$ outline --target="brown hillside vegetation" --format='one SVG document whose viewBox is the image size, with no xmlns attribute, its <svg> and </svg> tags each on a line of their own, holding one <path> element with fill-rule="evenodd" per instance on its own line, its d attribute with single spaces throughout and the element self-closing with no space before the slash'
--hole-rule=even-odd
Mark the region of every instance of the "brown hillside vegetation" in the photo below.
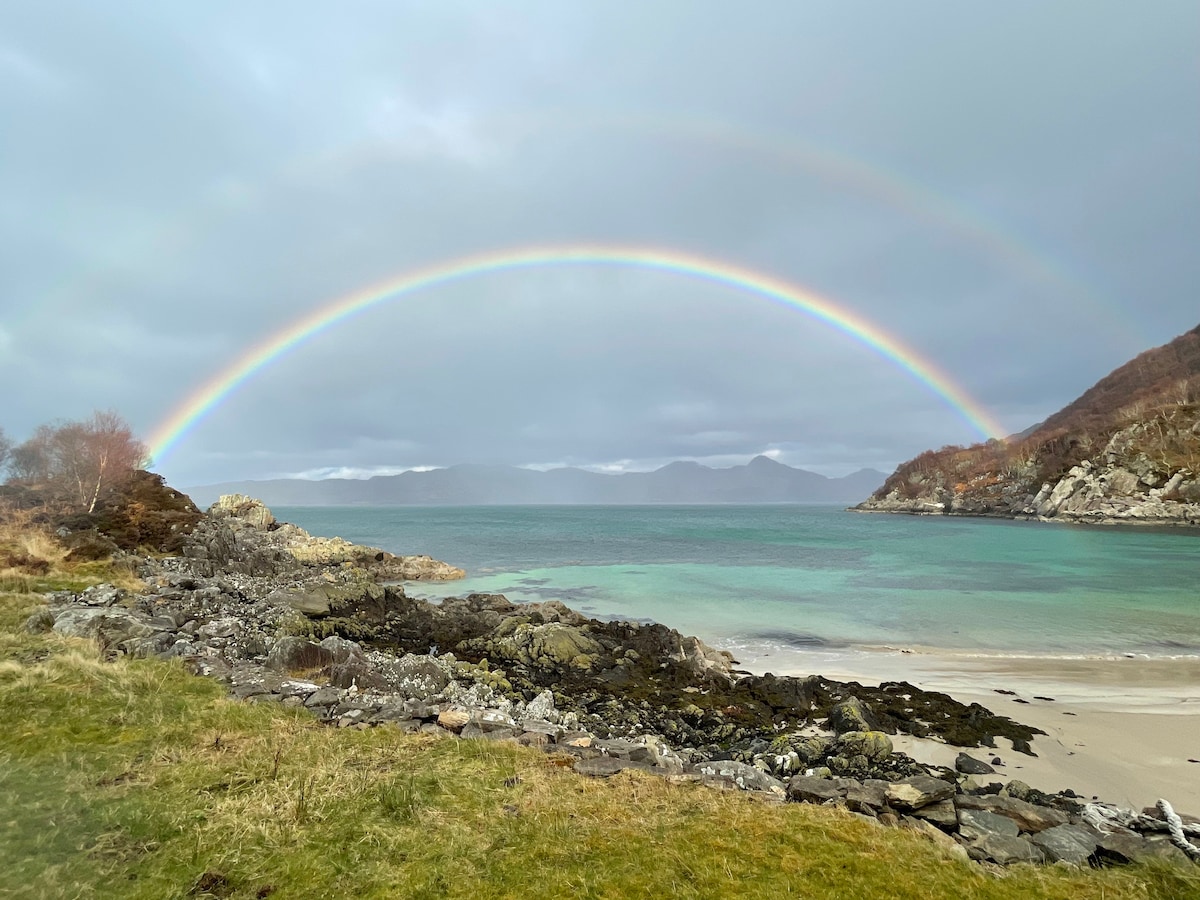
<svg viewBox="0 0 1200 900">
<path fill-rule="evenodd" d="M 1143 412 L 1154 407 L 1195 400 L 1200 378 L 1200 325 L 1165 345 L 1146 351 L 1118 368 L 1089 389 L 1079 398 L 1043 422 L 1032 436 L 1060 429 L 1071 431 L 1090 429 L 1121 419 L 1137 419 L 1140 405 Z"/>
<path fill-rule="evenodd" d="M 1077 485 L 1091 505 L 1135 497 L 1157 502 L 1156 511 L 1141 521 L 1162 520 L 1162 504 L 1200 504 L 1200 325 L 1166 345 L 1145 352 L 1108 375 L 1077 399 L 1026 435 L 1005 441 L 993 440 L 969 447 L 951 446 L 925 452 L 899 466 L 862 509 L 890 511 L 990 515 L 1055 515 L 1042 507 L 1052 493 L 1069 497 L 1072 484 L 1062 484 L 1066 479 L 1091 477 L 1094 483 Z M 1190 512 L 1171 509 L 1165 518 L 1184 518 L 1176 524 L 1191 524 Z M 1092 520 L 1112 519 L 1089 507 Z"/>
</svg>

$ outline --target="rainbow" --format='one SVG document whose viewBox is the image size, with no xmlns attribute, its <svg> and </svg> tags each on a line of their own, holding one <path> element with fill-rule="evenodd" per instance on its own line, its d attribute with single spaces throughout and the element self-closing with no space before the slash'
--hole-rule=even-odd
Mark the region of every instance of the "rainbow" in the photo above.
<svg viewBox="0 0 1200 900">
<path fill-rule="evenodd" d="M 575 244 L 509 249 L 456 258 L 402 274 L 327 303 L 259 342 L 191 393 L 182 404 L 153 429 L 148 441 L 152 457 L 160 463 L 200 421 L 250 378 L 282 356 L 340 322 L 384 302 L 447 283 L 509 271 L 551 266 L 621 266 L 670 273 L 733 288 L 798 310 L 842 332 L 900 367 L 944 400 L 984 438 L 1001 437 L 1005 430 L 988 412 L 933 363 L 852 310 L 785 281 L 735 265 L 678 251 L 640 247 Z"/>
</svg>

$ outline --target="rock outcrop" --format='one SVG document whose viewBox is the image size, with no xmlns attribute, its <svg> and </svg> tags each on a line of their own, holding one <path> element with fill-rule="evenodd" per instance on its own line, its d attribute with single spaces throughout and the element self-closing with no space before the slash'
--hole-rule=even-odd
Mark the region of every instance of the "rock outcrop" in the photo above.
<svg viewBox="0 0 1200 900">
<path fill-rule="evenodd" d="M 936 515 L 973 515 L 1092 524 L 1132 524 L 1200 527 L 1200 327 L 1118 369 L 1069 406 L 1027 434 L 969 447 L 949 447 L 927 452 L 901 465 L 873 496 L 855 508 L 860 511 Z"/>
</svg>

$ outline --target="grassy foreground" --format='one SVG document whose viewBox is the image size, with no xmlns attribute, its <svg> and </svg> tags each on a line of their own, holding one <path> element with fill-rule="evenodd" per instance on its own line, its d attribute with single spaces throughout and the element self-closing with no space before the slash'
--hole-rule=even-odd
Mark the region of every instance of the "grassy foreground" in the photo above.
<svg viewBox="0 0 1200 900">
<path fill-rule="evenodd" d="M 1014 867 L 1001 878 L 951 858 L 915 833 L 869 825 L 844 812 L 797 804 L 771 805 L 694 785 L 674 785 L 636 772 L 596 781 L 577 776 L 559 760 L 516 746 L 427 735 L 403 736 L 397 729 L 331 729 L 277 705 L 235 703 L 214 683 L 187 675 L 178 664 L 123 659 L 106 663 L 87 642 L 23 633 L 19 627 L 40 601 L 31 591 L 69 584 L 79 574 L 0 581 L 0 734 L 0 897 L 268 897 L 536 897 L 1073 898 L 1200 898 L 1200 878 L 1160 866 L 1085 872 L 1053 867 Z M 104 575 L 93 567 L 85 581 Z"/>
</svg>

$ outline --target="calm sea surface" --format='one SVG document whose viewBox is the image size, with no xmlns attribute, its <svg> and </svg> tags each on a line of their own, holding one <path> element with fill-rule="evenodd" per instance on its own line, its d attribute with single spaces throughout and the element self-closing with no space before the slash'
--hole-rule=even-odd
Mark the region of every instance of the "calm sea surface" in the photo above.
<svg viewBox="0 0 1200 900">
<path fill-rule="evenodd" d="M 733 650 L 746 651 L 919 646 L 985 654 L 1200 656 L 1200 535 L 1175 531 L 1078 527 L 985 520 L 854 514 L 835 507 L 779 506 L 278 508 L 275 515 L 320 535 L 339 536 L 401 554 L 424 553 L 468 569 L 468 579 L 443 585 L 412 585 L 409 593 L 433 598 L 477 591 L 502 593 L 515 601 L 558 599 L 592 616 L 656 620 Z"/>
</svg>

